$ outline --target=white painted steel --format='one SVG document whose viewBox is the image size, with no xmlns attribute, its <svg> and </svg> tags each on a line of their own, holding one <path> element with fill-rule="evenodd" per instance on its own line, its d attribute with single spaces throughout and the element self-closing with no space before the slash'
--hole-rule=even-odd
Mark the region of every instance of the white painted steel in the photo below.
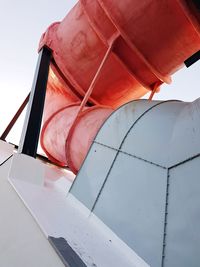
<svg viewBox="0 0 200 267">
<path fill-rule="evenodd" d="M 162 102 L 150 110 L 143 116 L 140 119 L 129 131 L 128 135 L 125 138 L 121 150 L 125 152 L 136 156 L 154 163 L 165 167 L 169 167 L 169 159 L 172 152 L 173 154 L 173 146 L 170 150 L 170 145 L 173 132 L 178 116 L 186 104 L 184 103 L 176 101 L 169 102 Z"/>
<path fill-rule="evenodd" d="M 164 102 L 161 104 L 156 106 L 152 109 L 135 124 L 125 140 L 121 150 L 136 156 L 163 166 L 170 167 L 199 153 L 200 149 L 200 144 L 199 140 L 200 132 L 200 99 L 198 99 L 192 103 L 176 102 Z"/>
<path fill-rule="evenodd" d="M 13 145 L 7 143 L 7 142 L 0 140 L 0 164 L 1 164 L 10 157 L 11 157 L 13 153 L 14 147 Z"/>
<path fill-rule="evenodd" d="M 155 267 L 161 266 L 162 255 L 163 230 L 165 211 L 165 198 L 167 178 L 167 170 L 161 168 L 134 158 L 120 152 L 110 173 L 108 179 L 100 195 L 93 212 L 109 227 L 131 248 L 141 257 L 152 266 Z"/>
<path fill-rule="evenodd" d="M 117 151 L 110 149 L 106 147 L 100 146 L 94 143 L 84 163 L 73 184 L 71 189 L 73 193 L 85 206 L 91 210 L 103 184 L 106 176 L 113 161 L 117 153 Z"/>
<path fill-rule="evenodd" d="M 83 204 L 90 209 L 92 209 L 101 188 L 105 180 L 113 161 L 122 142 L 127 133 L 133 124 L 151 108 L 161 103 L 158 101 L 154 101 L 150 102 L 145 100 L 139 100 L 127 103 L 111 114 L 111 115 L 106 121 L 95 138 L 95 142 L 92 146 L 72 186 L 71 191 Z M 106 146 L 99 146 L 98 143 L 104 144 Z"/>
<path fill-rule="evenodd" d="M 200 221 L 200 157 L 198 157 L 170 170 L 169 185 L 169 196 L 167 230 L 166 240 L 165 259 L 166 257 L 165 267 L 175 267 L 179 266 L 184 267 L 200 267 L 200 233 L 199 229 Z"/>
<path fill-rule="evenodd" d="M 186 266 L 198 267 L 200 258 L 197 251 L 200 245 L 200 236 L 196 234 L 198 230 L 200 209 L 199 204 L 199 161 L 195 158 L 200 156 L 200 98 L 192 103 L 187 103 L 176 101 L 158 102 L 141 100 L 126 104 L 112 114 L 100 129 L 70 192 L 90 209 L 128 245 L 150 264 L 155 267 L 165 266 L 169 267 Z M 101 172 L 101 182 L 96 187 L 88 186 L 96 182 L 99 173 L 94 173 L 97 167 Z M 113 152 L 114 158 L 108 160 L 109 150 Z M 94 150 L 98 151 L 102 150 L 101 157 L 95 155 Z M 92 170 L 93 175 L 86 175 L 85 169 Z M 96 198 L 88 197 L 88 193 Z"/>
<path fill-rule="evenodd" d="M 64 192 L 58 185 L 60 179 L 57 179 L 48 186 L 47 178 L 44 186 L 40 186 L 26 182 L 20 179 L 14 179 L 10 178 L 10 181 L 17 192 L 45 234 L 46 236 L 63 237 L 87 265 L 91 267 L 98 266 L 104 267 L 113 266 L 119 267 L 123 266 L 130 267 L 146 267 L 150 266 L 146 263 L 98 219 L 93 215 L 90 216 L 90 210 L 77 200 L 70 194 L 66 198 L 66 191 Z M 69 180 L 66 184 L 70 188 Z M 61 174 L 62 183 L 64 177 Z"/>
<path fill-rule="evenodd" d="M 179 115 L 176 120 L 170 142 L 169 146 L 169 150 L 168 152 L 170 156 L 169 159 L 169 165 L 171 166 L 177 163 L 185 160 L 188 158 L 192 157 L 200 152 L 200 98 L 195 101 L 191 103 L 182 103 L 183 107 Z"/>
<path fill-rule="evenodd" d="M 60 267 L 64 266 L 53 249 L 35 221 L 13 188 L 7 180 L 8 173 L 10 168 L 11 160 L 0 166 L 0 234 L 1 238 L 0 245 L 0 266 L 5 267 L 22 267 L 26 266 L 33 267 L 42 267 L 46 266 L 51 267 Z"/>
<path fill-rule="evenodd" d="M 192 103 L 185 103 L 173 101 L 164 102 L 134 101 L 123 106 L 111 115 L 98 134 L 72 186 L 73 176 L 68 172 L 64 172 L 23 155 L 15 155 L 9 176 L 9 180 L 16 192 L 11 187 L 5 179 L 11 160 L 0 166 L 0 209 L 3 219 L 0 223 L 0 229 L 3 239 L 3 245 L 0 244 L 0 266 L 11 267 L 15 259 L 19 266 L 63 266 L 59 260 L 28 211 L 28 209 L 43 231 L 48 236 L 63 237 L 88 266 L 97 266 L 106 267 L 110 266 L 145 267 L 150 265 L 156 267 L 164 266 L 168 267 L 187 266 L 198 267 L 200 260 L 198 250 L 200 243 L 200 237 L 198 230 L 200 209 L 198 204 L 200 200 L 199 178 L 200 132 L 200 99 Z M 25 240 L 25 251 L 27 256 L 24 260 L 19 253 L 24 247 L 22 236 Z M 28 264 L 31 256 L 34 256 L 34 265 Z M 25 205 L 18 199 L 17 192 Z M 9 253 L 13 255 L 13 259 L 8 258 Z M 50 264 L 44 265 L 51 259 Z M 31 242 L 29 246 L 29 237 Z"/>
<path fill-rule="evenodd" d="M 9 174 L 9 178 L 14 179 L 19 179 L 29 183 L 31 183 L 42 186 L 44 183 L 45 169 L 44 164 L 32 157 L 28 156 L 24 154 L 19 154 L 17 153 L 13 155 L 12 160 L 11 166 Z"/>
<path fill-rule="evenodd" d="M 200 99 L 198 99 L 192 103 L 187 103 L 175 101 L 160 102 L 156 101 L 151 102 L 144 100 L 133 101 L 123 106 L 113 113 L 100 130 L 95 140 L 96 142 L 101 143 L 115 149 L 120 149 L 125 152 L 129 153 L 163 166 L 169 167 L 192 156 L 198 152 L 200 148 L 199 136 L 200 134 Z"/>
<path fill-rule="evenodd" d="M 140 117 L 141 116 L 151 108 L 161 102 L 157 101 L 151 101 L 151 102 L 144 100 L 136 100 L 128 103 L 122 106 L 114 112 L 111 115 L 105 122 L 95 139 L 96 142 L 102 143 L 111 147 L 118 149 L 126 134 L 130 128 Z"/>
</svg>

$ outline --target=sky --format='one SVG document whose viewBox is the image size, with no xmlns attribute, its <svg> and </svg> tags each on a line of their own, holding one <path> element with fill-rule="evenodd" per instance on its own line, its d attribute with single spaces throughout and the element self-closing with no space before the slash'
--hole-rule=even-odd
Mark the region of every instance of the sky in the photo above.
<svg viewBox="0 0 200 267">
<path fill-rule="evenodd" d="M 37 58 L 37 50 L 39 41 L 42 34 L 51 23 L 62 19 L 77 1 L 75 0 L 33 0 L 35 1 L 20 0 L 16 1 L 12 0 L 0 0 L 0 94 L 0 134 L 1 134 L 31 89 Z M 166 100 L 167 99 L 179 99 L 185 101 L 192 101 L 200 96 L 200 61 L 188 68 L 184 68 L 172 77 L 173 81 L 171 85 L 162 85 L 160 93 L 155 95 L 154 99 Z M 24 118 L 23 113 L 19 120 L 8 137 L 7 140 L 16 144 L 20 143 L 19 141 Z"/>
<path fill-rule="evenodd" d="M 36 64 L 38 55 L 37 52 L 39 41 L 42 34 L 51 23 L 62 20 L 68 12 L 74 5 L 78 1 L 74 0 L 36 0 L 32 1 L 28 0 L 0 0 L 0 134 L 1 134 L 31 89 Z M 7 139 L 9 141 L 18 145 L 24 120 L 24 114 L 22 114 Z"/>
</svg>

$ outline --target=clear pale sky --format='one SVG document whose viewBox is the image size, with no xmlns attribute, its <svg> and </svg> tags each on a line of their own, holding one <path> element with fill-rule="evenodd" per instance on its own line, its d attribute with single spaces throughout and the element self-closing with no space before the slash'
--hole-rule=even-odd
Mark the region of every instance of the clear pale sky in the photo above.
<svg viewBox="0 0 200 267">
<path fill-rule="evenodd" d="M 61 20 L 77 1 L 75 0 L 37 0 L 33 1 L 21 0 L 16 1 L 12 0 L 0 0 L 0 86 L 0 135 L 8 123 L 29 92 L 31 88 L 37 57 L 37 49 L 39 40 L 41 35 L 52 22 Z M 173 76 L 173 81 L 171 85 L 163 85 L 160 93 L 155 95 L 154 99 L 180 99 L 186 101 L 192 101 L 200 96 L 200 61 L 188 69 L 184 68 Z M 21 129 L 23 122 L 23 118 L 21 118 L 9 136 L 8 140 L 18 144 L 20 136 Z"/>
</svg>

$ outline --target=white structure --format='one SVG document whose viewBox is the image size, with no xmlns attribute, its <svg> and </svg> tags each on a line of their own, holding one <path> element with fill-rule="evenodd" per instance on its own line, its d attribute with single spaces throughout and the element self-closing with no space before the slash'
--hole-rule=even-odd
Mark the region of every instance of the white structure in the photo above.
<svg viewBox="0 0 200 267">
<path fill-rule="evenodd" d="M 73 176 L 70 172 L 32 158 L 26 155 L 13 153 L 13 146 L 0 141 L 0 209 L 1 213 L 0 228 L 1 239 L 0 250 L 0 266 L 12 267 L 16 266 L 71 266 L 112 267 L 110 266 L 143 267 L 149 266 L 156 267 L 189 267 L 199 267 L 200 257 L 199 251 L 200 243 L 199 225 L 200 219 L 200 189 L 199 185 L 200 155 L 200 98 L 191 104 L 177 101 L 168 101 L 164 102 L 140 100 L 127 103 L 112 114 L 104 124 L 97 135 L 79 173 L 72 184 Z"/>
</svg>

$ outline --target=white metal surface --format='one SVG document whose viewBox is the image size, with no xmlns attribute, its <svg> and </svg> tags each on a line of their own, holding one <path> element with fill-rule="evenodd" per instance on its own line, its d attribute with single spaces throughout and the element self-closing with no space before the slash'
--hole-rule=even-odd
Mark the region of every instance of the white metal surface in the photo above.
<svg viewBox="0 0 200 267">
<path fill-rule="evenodd" d="M 200 236 L 196 234 L 198 230 L 200 209 L 198 196 L 200 184 L 199 177 L 199 163 L 198 159 L 200 155 L 200 98 L 192 103 L 187 103 L 176 101 L 158 102 L 141 100 L 126 104 L 112 114 L 105 123 L 97 135 L 93 144 L 71 188 L 70 192 L 89 208 L 129 246 L 151 265 L 155 267 L 165 266 L 174 267 L 180 266 L 185 267 L 198 267 L 200 260 L 198 250 L 200 243 Z M 96 168 L 104 170 L 100 176 L 100 184 L 98 172 L 94 173 Z M 116 156 L 109 159 L 109 150 Z M 99 184 L 95 187 L 89 185 L 92 184 Z M 92 169 L 92 175 L 89 174 Z"/>
<path fill-rule="evenodd" d="M 160 165 L 164 167 L 169 167 L 169 162 L 170 154 L 174 152 L 172 146 L 172 150 L 170 152 L 170 144 L 173 133 L 174 127 L 176 123 L 178 116 L 186 104 L 181 102 L 175 101 L 170 101 L 168 102 L 162 102 L 150 110 L 143 116 L 141 117 L 139 121 L 130 128 L 128 135 L 124 137 L 124 140 L 121 149 L 124 152 Z"/>
<path fill-rule="evenodd" d="M 8 173 L 10 168 L 11 160 L 9 160 L 0 167 L 0 234 L 1 238 L 0 245 L 0 266 L 5 267 L 22 267 L 26 266 L 33 267 L 62 267 L 64 266 L 51 246 L 35 221 L 13 188 L 10 184 L 7 179 Z"/>
<path fill-rule="evenodd" d="M 135 100 L 137 101 L 132 101 L 122 106 L 114 112 L 111 115 L 105 122 L 103 126 L 100 130 L 98 134 L 95 139 L 96 142 L 102 143 L 108 146 L 118 149 L 125 136 L 132 125 L 144 114 L 150 109 L 160 103 L 159 101 L 154 101 L 150 102 L 145 100 Z"/>
<path fill-rule="evenodd" d="M 179 115 L 176 120 L 176 122 L 174 126 L 173 131 L 169 145 L 169 167 L 175 164 L 185 160 L 196 155 L 200 152 L 200 98 L 199 98 L 193 102 L 189 103 L 183 103 L 183 107 Z"/>
<path fill-rule="evenodd" d="M 110 173 L 106 184 L 103 188 L 94 208 L 93 212 L 107 225 L 131 248 L 141 257 L 152 266 L 161 266 L 162 256 L 163 228 L 165 216 L 165 198 L 167 179 L 167 170 L 134 158 L 120 152 Z"/>
<path fill-rule="evenodd" d="M 44 183 L 45 169 L 45 165 L 40 162 L 32 157 L 22 154 L 15 153 L 12 158 L 11 169 L 10 167 L 9 177 L 13 179 L 19 179 L 29 183 L 31 183 L 42 186 Z"/>
<path fill-rule="evenodd" d="M 92 267 L 97 266 L 105 267 L 112 266 L 141 267 L 145 267 L 149 266 L 132 250 L 123 242 L 98 219 L 94 215 L 90 215 L 90 211 L 70 194 L 66 198 L 66 191 L 62 190 L 59 185 L 59 179 L 51 183 L 51 187 L 46 179 L 45 186 L 40 186 L 17 179 L 13 179 L 10 177 L 9 179 L 17 192 L 43 231 L 47 236 L 61 237 L 65 238 L 70 245 L 88 266 Z M 67 189 L 69 190 L 71 184 L 67 180 L 65 184 Z M 60 178 L 63 179 L 62 175 Z"/>
<path fill-rule="evenodd" d="M 117 151 L 108 148 L 97 144 L 94 144 L 91 149 L 89 153 L 85 162 L 81 168 L 80 174 L 81 176 L 79 180 L 79 173 L 76 179 L 73 184 L 73 193 L 85 206 L 91 210 L 103 184 L 106 176 L 113 161 L 117 153 Z"/>
<path fill-rule="evenodd" d="M 169 190 L 168 213 L 167 233 L 166 240 L 166 247 L 165 254 L 166 260 L 165 267 L 177 266 L 186 267 L 190 266 L 193 267 L 200 267 L 200 233 L 199 229 L 200 221 L 200 156 L 192 160 L 171 169 L 169 173 Z"/>
<path fill-rule="evenodd" d="M 12 153 L 13 155 L 14 146 L 5 142 L 5 141 L 0 140 L 0 164 L 1 164 L 10 157 L 11 157 Z"/>
<path fill-rule="evenodd" d="M 200 200 L 199 180 L 200 134 L 200 99 L 192 103 L 183 103 L 174 101 L 162 102 L 135 101 L 122 107 L 111 115 L 102 128 L 97 136 L 75 181 L 71 187 L 73 178 L 72 174 L 49 166 L 23 155 L 15 155 L 9 176 L 9 180 L 43 231 L 47 236 L 63 237 L 87 265 L 93 267 L 123 266 L 130 267 L 138 266 L 171 267 L 199 267 L 200 259 L 198 249 L 200 245 L 200 238 L 198 231 L 200 209 L 198 204 Z M 3 215 L 3 221 L 0 225 L 4 239 L 0 252 L 3 256 L 3 263 L 10 267 L 13 260 L 7 259 L 11 251 L 12 238 L 16 239 L 13 255 L 15 260 L 20 263 L 22 259 L 17 254 L 23 247 L 21 236 L 24 222 L 28 221 L 24 229 L 25 234 L 31 232 L 33 254 L 28 250 L 27 255 L 40 255 L 37 249 L 47 245 L 47 254 L 43 257 L 44 262 L 51 258 L 56 261 L 55 256 L 45 238 L 41 238 L 39 228 L 8 183 L 5 179 L 0 181 L 0 195 L 2 199 L 0 209 Z M 8 170 L 10 161 L 0 166 L 0 173 L 4 178 Z M 16 233 L 14 218 L 18 220 L 17 229 L 20 230 Z M 27 257 L 23 262 L 29 262 Z M 36 241 L 40 243 L 36 248 Z M 4 208 L 2 203 L 7 203 Z M 3 251 L 6 246 L 8 251 Z M 19 220 L 17 213 L 21 216 Z M 10 232 L 6 233 L 9 227 Z"/>
</svg>

